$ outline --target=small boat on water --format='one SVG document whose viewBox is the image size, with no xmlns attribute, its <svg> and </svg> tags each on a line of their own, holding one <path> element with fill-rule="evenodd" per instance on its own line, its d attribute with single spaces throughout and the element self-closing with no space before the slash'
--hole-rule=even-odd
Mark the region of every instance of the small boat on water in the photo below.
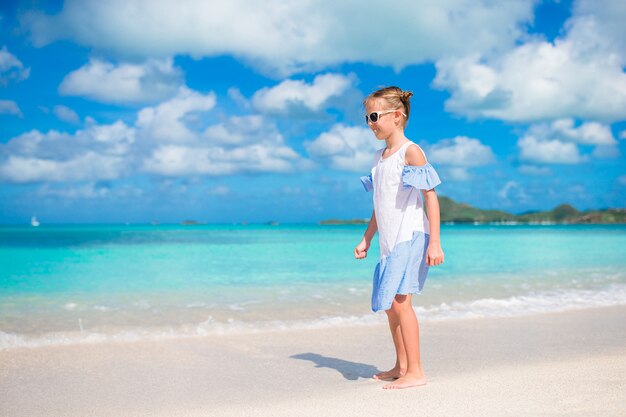
<svg viewBox="0 0 626 417">
<path fill-rule="evenodd" d="M 36 227 L 40 225 L 40 223 L 37 219 L 36 216 L 32 216 L 31 219 L 31 226 Z"/>
</svg>

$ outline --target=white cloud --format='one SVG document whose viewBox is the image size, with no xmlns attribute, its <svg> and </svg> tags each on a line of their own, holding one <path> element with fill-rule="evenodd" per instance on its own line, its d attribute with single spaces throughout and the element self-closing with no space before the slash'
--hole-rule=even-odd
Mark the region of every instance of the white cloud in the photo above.
<svg viewBox="0 0 626 417">
<path fill-rule="evenodd" d="M 276 126 L 260 115 L 251 115 L 247 116 L 233 116 L 221 123 L 210 126 L 204 131 L 203 137 L 211 142 L 216 144 L 234 146 L 262 142 L 268 144 L 277 144 L 283 142 L 283 138 Z"/>
<path fill-rule="evenodd" d="M 518 147 L 520 150 L 520 159 L 533 162 L 540 163 L 571 164 L 579 163 L 584 161 L 588 158 L 580 155 L 578 148 L 575 143 L 569 142 L 564 142 L 554 139 L 539 139 L 529 134 L 518 140 Z"/>
<path fill-rule="evenodd" d="M 296 111 L 304 109 L 309 111 L 316 112 L 320 111 L 330 98 L 342 95 L 352 84 L 351 77 L 338 74 L 333 74 L 329 73 L 316 76 L 313 81 L 309 84 L 301 80 L 293 80 L 289 79 L 283 81 L 275 87 L 261 89 L 255 93 L 252 99 L 253 104 L 256 109 L 262 112 L 271 113 L 286 113 L 291 109 Z"/>
<path fill-rule="evenodd" d="M 626 19 L 626 7 L 616 6 L 616 2 L 600 1 L 596 2 L 579 1 L 574 9 L 574 15 L 566 24 L 567 32 L 553 42 L 544 41 L 535 37 L 505 53 L 478 53 L 447 57 L 437 62 L 437 75 L 433 85 L 451 91 L 452 95 L 446 103 L 446 109 L 472 117 L 483 117 L 514 121 L 530 121 L 569 117 L 594 120 L 613 121 L 626 119 L 626 43 L 624 39 L 623 23 Z"/>
<path fill-rule="evenodd" d="M 207 190 L 207 194 L 212 195 L 222 196 L 230 194 L 231 191 L 229 187 L 220 185 L 211 188 Z"/>
<path fill-rule="evenodd" d="M 310 196 L 314 196 L 316 192 L 312 189 L 303 190 L 301 187 L 295 187 L 286 185 L 278 189 L 272 190 L 272 194 L 278 196 L 301 196 L 306 193 Z"/>
<path fill-rule="evenodd" d="M 22 62 L 9 52 L 6 46 L 3 46 L 0 50 L 0 86 L 6 86 L 11 80 L 19 81 L 27 79 L 30 74 L 30 68 L 25 68 Z"/>
<path fill-rule="evenodd" d="M 249 100 L 245 97 L 244 96 L 239 89 L 235 87 L 232 87 L 227 90 L 227 94 L 236 104 L 242 108 L 247 109 L 251 108 L 251 104 Z"/>
<path fill-rule="evenodd" d="M 309 154 L 315 159 L 321 161 L 335 169 L 365 173 L 371 169 L 375 152 L 380 148 L 385 146 L 384 142 L 378 141 L 373 134 L 370 129 L 361 127 L 351 127 L 340 124 L 335 124 L 329 132 L 324 132 L 311 142 L 305 142 L 305 147 Z"/>
<path fill-rule="evenodd" d="M 144 161 L 142 168 L 144 172 L 170 176 L 193 175 L 210 175 L 217 176 L 249 172 L 290 172 L 295 170 L 296 164 L 301 158 L 294 150 L 286 146 L 270 147 L 258 144 L 230 149 L 218 147 L 198 147 L 175 145 L 163 145 L 158 147 L 149 158 Z"/>
<path fill-rule="evenodd" d="M 515 181 L 507 181 L 505 185 L 499 190 L 498 194 L 501 199 L 509 203 L 511 199 L 515 199 L 518 202 L 524 202 L 528 201 L 528 196 L 525 192 L 523 187 L 519 183 Z"/>
<path fill-rule="evenodd" d="M 574 15 L 580 17 L 589 16 L 596 22 L 602 23 L 596 26 L 597 35 L 601 37 L 612 44 L 613 48 L 622 52 L 626 51 L 626 26 L 623 24 L 626 13 L 626 5 L 623 1 L 605 0 L 579 0 L 574 3 L 573 11 Z M 586 37 L 587 33 L 583 31 L 576 34 L 582 38 Z"/>
<path fill-rule="evenodd" d="M 596 158 L 607 159 L 617 158 L 621 156 L 621 153 L 618 146 L 596 146 L 592 152 L 592 156 Z"/>
<path fill-rule="evenodd" d="M 559 119 L 549 123 L 540 123 L 531 125 L 524 136 L 517 142 L 520 150 L 520 158 L 524 160 L 547 163 L 577 163 L 585 161 L 589 157 L 581 155 L 578 145 L 590 145 L 595 147 L 591 155 L 596 158 L 614 158 L 620 155 L 617 141 L 614 137 L 609 126 L 595 122 L 587 122 L 575 127 L 574 119 Z"/>
<path fill-rule="evenodd" d="M 4 72 L 9 70 L 15 67 L 21 68 L 23 65 L 20 60 L 15 57 L 14 55 L 9 52 L 6 46 L 3 46 L 0 50 L 0 72 Z"/>
<path fill-rule="evenodd" d="M 77 135 L 79 139 L 85 136 L 85 140 L 89 140 L 93 142 L 89 147 L 102 149 L 102 152 L 113 155 L 126 155 L 130 153 L 136 140 L 136 130 L 120 121 L 118 121 L 110 125 L 104 125 L 90 124 L 84 134 L 81 132 Z"/>
<path fill-rule="evenodd" d="M 522 165 L 518 168 L 519 172 L 525 175 L 542 176 L 547 176 L 552 174 L 552 170 L 550 168 L 546 167 L 541 167 L 533 165 L 529 165 L 523 164 L 525 165 Z"/>
<path fill-rule="evenodd" d="M 54 106 L 54 113 L 60 120 L 75 124 L 80 122 L 80 118 L 77 113 L 73 110 L 66 106 L 60 105 Z"/>
<path fill-rule="evenodd" d="M 501 198 L 506 199 L 508 196 L 509 191 L 514 188 L 519 187 L 518 183 L 514 181 L 508 181 L 500 190 L 498 193 Z"/>
<path fill-rule="evenodd" d="M 101 186 L 97 186 L 95 182 L 90 182 L 86 184 L 74 187 L 54 187 L 49 184 L 43 184 L 36 192 L 37 195 L 41 197 L 56 197 L 66 199 L 91 199 L 104 198 L 111 195 L 111 190 L 109 187 Z"/>
<path fill-rule="evenodd" d="M 158 147 L 147 160 L 144 161 L 142 169 L 146 172 L 151 173 L 155 173 L 168 176 L 176 176 L 193 174 L 218 175 L 227 168 L 210 162 L 210 148 L 199 149 L 187 146 L 175 145 L 164 145 Z"/>
<path fill-rule="evenodd" d="M 458 136 L 452 139 L 444 139 L 428 147 L 427 154 L 428 161 L 437 166 L 444 166 L 445 175 L 447 179 L 458 181 L 468 181 L 472 179 L 472 175 L 468 170 L 468 168 L 481 166 L 493 163 L 496 157 L 490 147 L 483 144 L 478 139 L 462 136 Z"/>
<path fill-rule="evenodd" d="M 462 136 L 458 136 L 452 139 L 444 139 L 434 144 L 428 148 L 428 161 L 436 164 L 447 165 L 451 165 L 457 167 L 477 167 L 495 162 L 495 157 L 490 147 L 483 144 L 478 139 Z M 461 171 L 457 172 L 461 177 Z"/>
<path fill-rule="evenodd" d="M 465 167 L 449 167 L 446 171 L 447 173 L 446 178 L 456 181 L 468 181 L 472 179 L 472 176 Z"/>
<path fill-rule="evenodd" d="M 147 107 L 138 111 L 136 123 L 130 127 L 121 121 L 106 125 L 99 125 L 90 117 L 85 118 L 85 128 L 72 134 L 55 131 L 44 133 L 34 130 L 11 139 L 5 144 L 0 144 L 0 181 L 20 183 L 38 182 L 89 181 L 117 179 L 138 173 L 144 173 L 168 176 L 185 176 L 204 175 L 219 176 L 243 173 L 282 173 L 308 169 L 312 167 L 312 162 L 304 158 L 288 145 L 274 123 L 257 115 L 233 117 L 203 130 L 190 128 L 190 123 L 203 122 L 192 118 L 194 114 L 212 109 L 216 102 L 214 92 L 203 94 L 181 87 L 177 96 L 154 107 Z"/>
<path fill-rule="evenodd" d="M 142 168 L 144 172 L 169 176 L 192 175 L 208 175 L 217 176 L 241 173 L 288 172 L 310 168 L 312 164 L 284 143 L 284 139 L 274 124 L 259 115 L 232 117 L 221 123 L 209 127 L 201 134 L 197 134 L 194 140 L 182 145 L 176 144 L 162 145 L 156 148 L 144 162 Z"/>
<path fill-rule="evenodd" d="M 624 130 L 619 133 L 619 138 L 622 139 L 626 139 L 626 130 Z"/>
<path fill-rule="evenodd" d="M 582 123 L 580 126 L 576 127 L 573 119 L 559 119 L 554 121 L 549 124 L 535 124 L 530 127 L 529 131 L 532 135 L 537 136 L 559 139 L 563 141 L 572 141 L 580 144 L 589 145 L 598 145 L 609 146 L 618 145 L 614 137 L 609 126 L 595 122 L 590 122 Z"/>
<path fill-rule="evenodd" d="M 213 92 L 202 94 L 189 89 L 185 87 L 181 87 L 178 92 L 177 96 L 154 107 L 149 107 L 139 110 L 136 125 L 141 131 L 142 135 L 150 139 L 162 142 L 181 143 L 192 141 L 197 138 L 197 132 L 191 130 L 185 122 L 184 117 L 193 112 L 204 112 L 212 109 L 216 103 L 216 97 Z"/>
<path fill-rule="evenodd" d="M 9 100 L 0 100 L 0 114 L 5 114 L 16 115 L 20 117 L 24 116 L 23 115 L 16 102 Z"/>
<path fill-rule="evenodd" d="M 172 59 L 157 60 L 151 59 L 142 64 L 123 63 L 118 65 L 92 58 L 86 65 L 72 72 L 65 77 L 59 88 L 59 92 L 64 95 L 83 96 L 97 101 L 109 103 L 142 103 L 159 101 L 175 95 L 182 84 L 182 71 L 174 67 Z"/>
<path fill-rule="evenodd" d="M 227 2 L 192 0 L 173 1 L 163 0 L 113 0 L 104 2 L 97 0 L 66 0 L 60 14 L 48 16 L 41 12 L 31 12 L 22 16 L 22 22 L 31 32 L 35 45 L 41 46 L 59 39 L 71 39 L 82 45 L 119 56 L 144 58 L 189 55 L 196 57 L 231 55 L 241 58 L 274 75 L 276 70 L 284 75 L 304 69 L 321 68 L 344 62 L 364 62 L 398 68 L 447 56 L 509 48 L 523 33 L 523 25 L 531 21 L 534 4 L 534 0 L 510 0 L 505 7 L 494 7 L 489 0 L 449 0 L 434 2 L 427 0 L 400 1 L 384 4 L 368 4 L 355 0 L 338 2 L 329 0 L 312 1 L 276 0 L 257 2 L 238 0 Z"/>
<path fill-rule="evenodd" d="M 34 193 L 36 197 L 49 197 L 58 198 L 66 200 L 89 199 L 93 200 L 115 197 L 119 198 L 140 197 L 145 193 L 143 189 L 130 185 L 124 185 L 113 187 L 107 184 L 101 184 L 94 181 L 76 185 L 70 184 L 56 184 L 46 183 L 41 185 Z"/>
<path fill-rule="evenodd" d="M 58 132 L 53 130 L 45 134 L 35 130 L 18 136 L 0 146 L 0 169 L 0 180 L 19 183 L 34 182 L 48 182 L 115 179 L 122 177 L 129 170 L 129 151 L 135 139 L 135 131 L 119 121 L 111 125 L 89 125 L 84 129 L 72 134 Z"/>
<path fill-rule="evenodd" d="M 0 177 L 11 182 L 21 183 L 45 181 L 73 181 L 89 179 L 117 179 L 124 168 L 124 161 L 122 157 L 103 155 L 99 155 L 91 150 L 70 160 L 64 161 L 18 156 L 9 156 L 8 160 L 0 166 Z"/>
</svg>

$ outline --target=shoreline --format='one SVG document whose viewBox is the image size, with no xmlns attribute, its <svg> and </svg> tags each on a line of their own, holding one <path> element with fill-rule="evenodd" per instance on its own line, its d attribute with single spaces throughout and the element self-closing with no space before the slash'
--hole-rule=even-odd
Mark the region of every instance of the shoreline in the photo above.
<svg viewBox="0 0 626 417">
<path fill-rule="evenodd" d="M 225 334 L 194 338 L 12 349 L 0 352 L 0 414 L 15 416 L 108 416 L 293 415 L 360 415 L 377 411 L 383 415 L 410 410 L 435 416 L 464 415 L 522 416 L 527 415 L 619 415 L 626 407 L 626 321 L 626 305 L 519 317 L 489 318 L 435 322 L 421 321 L 422 360 L 429 382 L 426 387 L 390 392 L 380 389 L 382 383 L 368 379 L 372 374 L 393 365 L 394 353 L 386 325 L 357 326 L 244 334 Z"/>
<path fill-rule="evenodd" d="M 106 317 L 102 317 L 100 311 L 82 311 L 77 314 L 73 308 L 63 317 L 50 318 L 51 322 L 60 319 L 74 325 L 72 330 L 68 329 L 22 333 L 4 329 L 0 333 L 0 352 L 14 349 L 116 343 L 131 343 L 147 341 L 199 339 L 205 337 L 219 337 L 225 335 L 243 335 L 328 329 L 332 328 L 371 327 L 386 325 L 386 316 L 382 313 L 372 313 L 366 306 L 368 300 L 362 296 L 349 303 L 344 300 L 334 309 L 329 306 L 307 306 L 300 302 L 296 310 L 272 308 L 268 305 L 256 312 L 250 311 L 248 316 L 242 315 L 243 307 L 236 306 L 235 310 L 223 312 L 215 310 L 192 311 L 196 320 L 185 322 L 179 319 L 190 312 L 187 308 L 178 312 L 171 310 L 170 314 L 178 313 L 179 323 L 167 324 L 151 320 L 122 326 Z M 420 301 L 429 300 L 425 305 L 414 306 L 415 313 L 425 323 L 453 322 L 471 320 L 523 317 L 626 305 L 623 301 L 626 296 L 626 286 L 616 283 L 600 290 L 582 289 L 556 290 L 500 297 L 486 296 L 482 298 L 442 302 L 431 295 L 419 295 Z M 101 319 L 100 323 L 94 324 L 94 319 Z M 317 315 L 308 317 L 313 311 Z M 121 315 L 129 314 L 121 310 Z"/>
<path fill-rule="evenodd" d="M 27 222 L 15 223 L 0 223 L 0 229 L 20 229 L 36 231 L 46 229 L 64 228 L 117 227 L 125 229 L 134 227 L 155 229 L 162 228 L 170 228 L 174 227 L 183 230 L 198 228 L 202 229 L 212 227 L 228 229 L 233 228 L 268 229 L 327 226 L 332 229 L 332 226 L 349 226 L 359 227 L 366 226 L 369 220 L 350 219 L 346 220 L 338 219 L 325 219 L 314 221 L 293 221 L 273 222 L 269 221 L 249 222 L 213 222 L 207 221 L 183 224 L 183 222 L 159 222 L 155 223 L 149 222 L 79 222 L 74 223 L 62 222 L 49 222 L 34 226 Z M 541 226 L 545 227 L 550 226 L 574 226 L 578 227 L 585 226 L 609 226 L 626 227 L 626 222 L 566 222 L 546 220 L 538 221 L 478 220 L 460 220 L 442 220 L 441 225 L 462 227 L 469 226 L 529 226 L 536 227 Z"/>
</svg>

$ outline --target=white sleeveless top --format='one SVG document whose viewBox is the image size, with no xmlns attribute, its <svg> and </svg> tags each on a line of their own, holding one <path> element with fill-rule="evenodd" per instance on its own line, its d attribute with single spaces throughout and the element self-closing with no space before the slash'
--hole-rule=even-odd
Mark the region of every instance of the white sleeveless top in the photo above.
<svg viewBox="0 0 626 417">
<path fill-rule="evenodd" d="M 422 196 L 420 190 L 430 190 L 441 183 L 437 173 L 430 163 L 420 166 L 405 166 L 405 156 L 407 148 L 414 143 L 408 140 L 401 148 L 383 160 L 382 155 L 385 148 L 377 150 L 370 176 L 360 177 L 366 191 L 374 191 L 373 199 L 379 237 L 381 259 L 389 256 L 397 244 L 404 242 L 410 242 L 415 232 L 430 234 L 430 228 L 429 221 L 423 206 Z M 423 150 L 418 146 L 425 156 Z"/>
</svg>

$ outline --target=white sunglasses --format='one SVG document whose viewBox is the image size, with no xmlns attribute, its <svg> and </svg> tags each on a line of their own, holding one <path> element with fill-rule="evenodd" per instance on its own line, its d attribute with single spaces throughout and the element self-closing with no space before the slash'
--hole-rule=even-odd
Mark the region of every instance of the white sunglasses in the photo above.
<svg viewBox="0 0 626 417">
<path fill-rule="evenodd" d="M 400 110 L 396 109 L 394 110 L 379 111 L 371 112 L 368 116 L 366 113 L 365 117 L 366 123 L 376 123 L 382 115 L 398 111 Z M 408 117 L 404 113 L 400 111 L 400 112 L 403 116 Z"/>
</svg>

